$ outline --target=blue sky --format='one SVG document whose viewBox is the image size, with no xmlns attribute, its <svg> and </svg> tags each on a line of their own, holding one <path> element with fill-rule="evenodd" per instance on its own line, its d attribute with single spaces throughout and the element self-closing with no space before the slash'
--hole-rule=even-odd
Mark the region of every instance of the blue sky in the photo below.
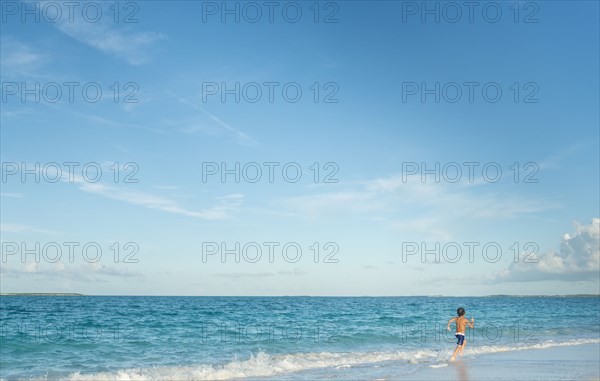
<svg viewBox="0 0 600 381">
<path fill-rule="evenodd" d="M 597 2 L 519 2 L 517 16 L 512 2 L 482 2 L 469 22 L 466 7 L 459 19 L 445 3 L 428 2 L 441 11 L 439 22 L 409 2 L 318 2 L 318 23 L 312 2 L 279 2 L 269 23 L 267 7 L 261 9 L 262 17 L 251 23 L 254 9 L 233 1 L 226 4 L 239 7 L 239 23 L 233 14 L 222 15 L 221 2 L 143 2 L 76 3 L 72 19 L 64 2 L 60 14 L 45 2 L 3 2 L 1 29 L 1 154 L 2 292 L 78 292 L 96 294 L 211 295 L 452 295 L 597 293 L 599 285 L 599 105 L 598 6 Z M 202 259 L 208 241 L 231 248 L 257 242 L 264 254 L 257 263 L 215 255 Z M 202 179 L 208 163 L 224 163 L 229 169 L 257 162 L 264 174 L 256 183 L 215 175 Z M 461 247 L 463 256 L 455 263 L 433 256 L 407 255 L 411 242 L 426 248 Z M 60 244 L 63 256 L 57 263 L 22 255 L 22 244 L 36 252 L 35 245 Z M 420 177 L 424 162 L 425 169 L 461 167 L 462 176 Z M 80 248 L 92 241 L 102 249 L 102 257 L 95 263 L 84 260 Z M 303 254 L 297 262 L 285 261 L 280 249 L 289 242 L 297 243 Z M 114 263 L 114 242 L 124 254 L 137 245 L 136 263 Z M 485 261 L 481 248 L 491 243 L 502 250 L 498 262 Z M 280 170 L 286 165 L 303 170 L 298 182 L 286 181 Z M 98 183 L 85 178 L 81 170 L 87 163 L 92 175 L 97 163 L 103 170 Z M 53 183 L 44 165 L 58 162 L 63 176 Z M 534 243 L 537 263 L 522 263 L 529 243 Z M 40 162 L 40 183 L 32 173 L 21 180 L 22 169 L 34 169 Z M 439 102 L 421 92 L 439 84 Z M 78 242 L 72 264 L 64 242 Z M 273 262 L 269 262 L 265 242 L 276 242 Z M 465 242 L 475 242 L 473 262 L 469 261 Z M 275 163 L 273 183 L 268 180 L 266 162 Z M 337 248 L 333 263 L 323 263 L 323 257 Z M 69 162 L 79 163 L 71 179 L 67 175 Z M 223 86 L 233 90 L 238 83 L 240 93 L 223 95 Z M 496 167 L 503 171 L 497 183 L 490 180 Z M 299 87 L 303 93 L 296 103 L 289 100 Z M 314 263 L 314 242 L 320 249 L 320 261 Z M 298 22 L 289 22 L 298 8 L 303 12 Z M 123 176 L 135 172 L 136 182 L 125 182 Z M 466 163 L 473 163 L 474 175 L 470 180 Z M 499 88 L 503 93 L 495 103 L 490 100 Z M 491 22 L 496 9 L 502 11 L 497 22 Z M 74 98 L 69 100 L 69 86 L 75 86 Z M 88 99 L 80 90 L 88 83 Z M 316 182 L 314 162 L 321 169 Z M 521 169 L 516 182 L 514 162 Z M 91 103 L 99 87 L 103 93 Z"/>
</svg>

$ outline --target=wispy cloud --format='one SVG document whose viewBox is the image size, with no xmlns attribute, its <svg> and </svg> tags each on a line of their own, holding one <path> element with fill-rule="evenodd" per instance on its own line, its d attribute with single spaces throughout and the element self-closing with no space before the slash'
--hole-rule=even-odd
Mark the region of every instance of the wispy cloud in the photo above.
<svg viewBox="0 0 600 381">
<path fill-rule="evenodd" d="M 243 202 L 243 195 L 232 195 L 218 198 L 216 204 L 209 208 L 197 211 L 187 209 L 181 206 L 174 200 L 149 193 L 124 188 L 120 188 L 97 183 L 88 183 L 81 180 L 79 183 L 79 187 L 82 191 L 125 202 L 134 205 L 142 206 L 148 208 L 181 215 L 200 218 L 210 220 L 218 220 L 230 218 L 232 214 Z"/>
<path fill-rule="evenodd" d="M 163 34 L 155 32 L 134 32 L 127 28 L 111 22 L 108 19 L 104 18 L 97 22 L 91 22 L 83 18 L 81 13 L 76 12 L 72 20 L 65 17 L 60 18 L 58 22 L 54 24 L 61 32 L 74 39 L 84 43 L 104 53 L 125 59 L 129 63 L 133 65 L 139 65 L 148 61 L 150 48 L 157 42 L 166 38 Z M 97 3 L 102 5 L 104 13 L 110 11 L 106 8 L 111 4 L 105 3 Z"/>
<path fill-rule="evenodd" d="M 256 141 L 241 131 L 231 126 L 214 115 L 199 107 L 198 109 L 206 116 L 212 120 L 218 125 L 224 129 L 229 132 L 235 137 L 237 142 L 243 145 L 254 145 L 258 144 Z"/>
<path fill-rule="evenodd" d="M 434 239 L 445 241 L 451 241 L 452 235 L 448 230 L 443 228 L 444 224 L 442 220 L 439 216 L 428 216 L 426 217 L 420 217 L 402 220 L 397 220 L 391 223 L 393 230 L 400 232 L 418 233 L 424 236 L 428 236 Z"/>
<path fill-rule="evenodd" d="M 158 185 L 153 187 L 160 190 L 177 190 L 181 188 L 179 186 L 171 185 Z"/>
<path fill-rule="evenodd" d="M 371 212 L 384 209 L 384 204 L 378 201 L 375 192 L 355 190 L 350 191 L 332 192 L 286 198 L 282 200 L 275 201 L 276 206 L 280 206 L 296 215 L 302 215 L 313 218 L 330 215 L 330 216 L 360 212 Z"/>
<path fill-rule="evenodd" d="M 15 198 L 23 198 L 24 195 L 21 193 L 0 193 L 0 197 Z"/>
<path fill-rule="evenodd" d="M 32 233 L 30 232 L 36 233 L 53 234 L 57 234 L 58 232 L 53 230 L 43 229 L 36 228 L 28 225 L 15 223 L 0 223 L 0 232 L 5 233 Z"/>
<path fill-rule="evenodd" d="M 6 109 L 8 105 L 9 104 L 5 104 L 5 106 L 0 112 L 0 120 L 2 119 L 15 118 L 25 116 L 29 116 L 33 114 L 34 110 L 31 108 L 23 108 L 12 110 L 8 110 Z"/>
<path fill-rule="evenodd" d="M 84 118 L 88 120 L 93 123 L 108 127 L 117 128 L 127 128 L 144 130 L 150 132 L 163 134 L 166 132 L 157 128 L 149 127 L 133 123 L 127 123 L 118 121 L 95 115 L 84 114 L 76 112 L 73 112 L 73 114 Z"/>
<path fill-rule="evenodd" d="M 122 187 L 112 186 L 100 183 L 92 183 L 87 181 L 81 176 L 63 173 L 60 180 L 63 182 L 77 185 L 79 189 L 85 192 L 143 207 L 176 214 L 210 220 L 219 220 L 231 218 L 234 212 L 237 211 L 244 201 L 244 195 L 237 193 L 214 198 L 214 205 L 208 208 L 200 210 L 191 210 L 182 206 L 175 200 L 155 194 Z M 33 229 L 25 225 L 7 224 L 3 224 L 3 231 L 10 232 L 21 232 Z"/>
<path fill-rule="evenodd" d="M 556 169 L 560 169 L 564 165 L 564 161 L 571 156 L 585 148 L 585 142 L 577 142 L 579 143 L 572 144 L 552 154 L 539 162 L 539 170 Z"/>
<path fill-rule="evenodd" d="M 516 194 L 491 192 L 484 186 L 473 187 L 463 184 L 424 183 L 417 179 L 404 180 L 398 175 L 379 178 L 348 186 L 343 191 L 326 192 L 275 200 L 271 203 L 279 210 L 291 212 L 295 215 L 311 218 L 338 218 L 349 215 L 361 215 L 372 220 L 388 223 L 392 230 L 415 233 L 422 233 L 436 239 L 450 239 L 452 235 L 451 228 L 470 220 L 509 218 L 534 214 L 546 210 L 559 207 L 558 203 L 547 200 L 529 198 Z"/>
<path fill-rule="evenodd" d="M 203 115 L 209 119 L 235 139 L 238 144 L 248 146 L 258 145 L 258 142 L 240 130 L 233 127 L 216 116 L 207 111 L 201 107 L 183 98 L 179 97 L 178 99 L 181 103 L 189 106 L 198 111 Z M 204 127 L 198 127 L 197 125 L 187 129 L 188 132 L 206 131 Z"/>
<path fill-rule="evenodd" d="M 36 77 L 42 65 L 48 61 L 48 57 L 36 51 L 29 45 L 20 41 L 13 36 L 8 35 L 0 37 L 0 65 L 2 68 L 3 80 L 14 79 L 17 77 Z"/>
<path fill-rule="evenodd" d="M 212 274 L 213 277 L 229 278 L 233 279 L 252 278 L 260 278 L 271 277 L 275 275 L 275 273 L 269 272 L 246 273 L 244 272 L 236 272 L 232 273 L 220 273 Z"/>
<path fill-rule="evenodd" d="M 307 272 L 298 268 L 291 270 L 287 270 L 275 272 L 244 272 L 222 273 L 217 273 L 211 275 L 216 277 L 236 279 L 251 278 L 261 278 L 277 276 L 303 276 L 307 274 Z"/>
<path fill-rule="evenodd" d="M 457 215 L 479 218 L 494 217 L 508 217 L 537 212 L 559 206 L 545 200 L 528 199 L 517 196 L 486 192 L 481 188 L 475 191 L 469 187 L 458 186 L 454 187 L 439 183 L 424 183 L 418 180 L 402 181 L 397 175 L 387 178 L 380 178 L 364 182 L 351 190 L 323 193 L 287 198 L 279 201 L 279 203 L 298 212 L 312 216 L 317 215 L 326 215 L 329 211 L 341 212 L 349 210 L 370 212 L 377 211 L 394 211 L 411 209 L 445 211 L 451 211 Z"/>
</svg>

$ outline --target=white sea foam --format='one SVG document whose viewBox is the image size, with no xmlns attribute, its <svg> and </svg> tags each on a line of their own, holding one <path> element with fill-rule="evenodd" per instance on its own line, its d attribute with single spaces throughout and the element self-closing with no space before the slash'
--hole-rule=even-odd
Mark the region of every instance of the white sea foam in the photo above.
<svg viewBox="0 0 600 381">
<path fill-rule="evenodd" d="M 507 345 L 503 346 L 500 345 L 496 346 L 476 346 L 466 350 L 465 353 L 472 354 L 479 354 L 503 352 L 537 349 L 543 349 L 555 347 L 600 343 L 600 339 L 574 339 L 563 342 L 557 342 L 550 340 L 539 343 L 519 346 L 511 346 Z"/>
<path fill-rule="evenodd" d="M 403 361 L 415 364 L 436 362 L 443 356 L 440 352 L 433 350 L 415 350 L 412 351 L 357 353 L 352 352 L 336 353 L 327 352 L 317 353 L 304 353 L 281 355 L 272 355 L 262 352 L 246 360 L 240 361 L 232 361 L 222 366 L 202 365 L 137 369 L 126 369 L 113 372 L 108 372 L 89 374 L 73 373 L 66 379 L 71 380 L 117 380 L 121 381 L 140 380 L 223 380 L 248 377 L 265 377 L 319 368 L 345 368 L 360 364 L 377 363 L 387 361 Z M 578 339 L 562 342 L 546 341 L 538 344 L 515 346 L 483 346 L 473 347 L 465 349 L 465 355 L 475 355 L 491 353 L 537 349 L 586 344 L 600 343 L 600 339 Z"/>
<path fill-rule="evenodd" d="M 448 363 L 442 363 L 438 364 L 434 364 L 428 366 L 431 368 L 436 368 L 447 367 L 448 365 Z"/>
</svg>

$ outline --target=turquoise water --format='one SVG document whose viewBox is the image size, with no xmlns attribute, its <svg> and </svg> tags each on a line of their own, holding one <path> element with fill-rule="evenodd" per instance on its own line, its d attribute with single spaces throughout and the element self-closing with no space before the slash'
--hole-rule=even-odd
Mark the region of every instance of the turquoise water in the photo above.
<svg viewBox="0 0 600 381">
<path fill-rule="evenodd" d="M 468 318 L 475 317 L 475 328 L 467 334 L 467 356 L 526 347 L 539 348 L 599 341 L 600 333 L 600 299 L 590 297 L 493 297 L 475 298 L 407 297 L 366 298 L 356 297 L 193 297 L 71 296 L 67 297 L 3 296 L 0 300 L 1 331 L 0 362 L 1 379 L 124 379 L 128 377 L 152 379 L 204 379 L 246 377 L 289 377 L 307 371 L 325 376 L 335 369 L 366 366 L 394 361 L 394 366 L 409 374 L 417 367 L 446 360 L 454 347 L 453 331 L 446 331 L 445 322 L 455 315 L 456 308 L 465 307 Z"/>
</svg>

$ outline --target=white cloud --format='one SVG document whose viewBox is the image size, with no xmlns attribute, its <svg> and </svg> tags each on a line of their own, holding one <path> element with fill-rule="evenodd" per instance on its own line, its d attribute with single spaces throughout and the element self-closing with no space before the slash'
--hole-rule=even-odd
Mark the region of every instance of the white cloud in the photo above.
<svg viewBox="0 0 600 381">
<path fill-rule="evenodd" d="M 26 273 L 37 273 L 40 271 L 39 268 L 39 263 L 35 262 L 28 262 L 30 263 L 26 263 L 23 267 L 23 272 Z"/>
<path fill-rule="evenodd" d="M 494 281 L 510 282 L 515 281 L 520 282 L 546 280 L 569 280 L 567 281 L 598 279 L 600 268 L 600 218 L 593 218 L 590 225 L 582 225 L 576 222 L 574 224 L 576 232 L 574 235 L 566 234 L 562 237 L 559 251 L 550 251 L 534 256 L 525 253 L 521 255 L 519 262 L 511 264 L 508 269 L 501 272 L 495 277 Z"/>
</svg>

